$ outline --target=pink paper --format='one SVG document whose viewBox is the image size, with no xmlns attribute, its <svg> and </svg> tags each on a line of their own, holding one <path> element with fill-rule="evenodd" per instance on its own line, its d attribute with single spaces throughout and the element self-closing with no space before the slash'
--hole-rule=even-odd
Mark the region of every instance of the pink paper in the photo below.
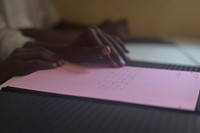
<svg viewBox="0 0 200 133">
<path fill-rule="evenodd" d="M 154 106 L 162 107 L 185 110 L 189 110 L 194 111 L 196 106 L 199 93 L 200 85 L 200 73 L 194 72 L 187 72 L 170 70 L 166 70 L 143 68 L 133 67 L 111 68 L 83 67 L 70 64 L 67 64 L 62 67 L 55 69 L 40 71 L 36 72 L 25 77 L 10 84 L 11 87 L 24 88 L 37 91 L 60 94 L 100 99 L 138 104 Z"/>
</svg>

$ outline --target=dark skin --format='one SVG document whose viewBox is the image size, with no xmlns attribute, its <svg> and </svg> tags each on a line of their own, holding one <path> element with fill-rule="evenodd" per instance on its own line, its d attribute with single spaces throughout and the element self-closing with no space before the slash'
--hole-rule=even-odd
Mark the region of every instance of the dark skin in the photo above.
<svg viewBox="0 0 200 133">
<path fill-rule="evenodd" d="M 0 74 L 1 80 L 0 78 L 0 83 L 2 83 L 14 76 L 20 76 L 24 75 L 29 74 L 37 70 L 50 69 L 55 68 L 64 64 L 64 61 L 55 54 L 52 52 L 44 48 L 39 48 L 39 47 L 37 48 L 31 48 L 27 49 L 25 48 L 21 48 L 17 49 L 10 54 L 8 58 L 2 62 L 1 61 L 0 68 Z"/>
<path fill-rule="evenodd" d="M 43 42 L 39 41 L 36 43 L 29 43 L 24 47 L 28 48 L 39 47 L 44 47 L 52 51 L 63 58 L 76 62 L 81 62 L 86 61 L 89 59 L 99 59 L 101 56 L 103 51 L 107 49 L 107 51 L 110 51 L 110 54 L 103 58 L 109 62 L 111 66 L 115 66 L 115 67 L 119 66 L 123 66 L 128 60 L 129 62 L 127 55 L 126 55 L 128 52 L 123 45 L 123 44 L 119 38 L 111 36 L 97 28 L 98 27 L 92 27 L 94 28 L 90 28 L 84 32 L 76 39 L 71 43 L 57 43 Z"/>
<path fill-rule="evenodd" d="M 76 24 L 71 22 L 65 21 L 64 20 L 58 24 L 55 26 L 54 26 L 52 30 L 36 29 L 20 29 L 21 32 L 26 36 L 28 36 L 34 38 L 39 41 L 49 41 L 59 43 L 68 42 L 66 43 L 71 43 L 83 32 L 91 26 L 87 25 Z M 96 26 L 106 33 L 111 35 L 119 37 L 121 40 L 126 41 L 127 41 L 132 38 L 132 36 L 129 30 L 128 23 L 126 19 L 121 19 L 123 20 L 115 21 L 107 20 Z"/>
<path fill-rule="evenodd" d="M 96 60 L 103 61 L 109 64 L 113 67 L 121 67 L 125 65 L 129 60 L 126 55 L 127 51 L 123 45 L 119 38 L 111 36 L 95 27 L 87 30 L 80 35 L 75 41 L 70 44 L 66 45 L 66 43 L 59 43 L 61 44 L 56 43 L 42 42 L 38 41 L 34 43 L 29 42 L 22 48 L 16 50 L 5 60 L 0 64 L 0 75 L 1 79 L 0 84 L 14 76 L 19 76 L 28 74 L 38 70 L 49 69 L 55 68 L 64 65 L 64 59 L 69 61 L 78 63 L 83 62 L 91 61 L 92 60 Z"/>
<path fill-rule="evenodd" d="M 38 41 L 46 42 L 57 43 L 72 43 L 73 41 L 79 37 L 79 35 L 84 31 L 54 31 L 50 30 L 36 29 L 22 29 L 20 30 L 23 34 L 23 35 L 33 38 Z"/>
</svg>

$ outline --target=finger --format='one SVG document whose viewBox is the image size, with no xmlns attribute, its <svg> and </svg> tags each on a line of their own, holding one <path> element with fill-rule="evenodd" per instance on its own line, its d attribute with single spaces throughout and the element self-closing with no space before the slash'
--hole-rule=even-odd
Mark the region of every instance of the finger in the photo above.
<svg viewBox="0 0 200 133">
<path fill-rule="evenodd" d="M 108 39 L 109 41 L 110 39 L 110 43 L 111 41 L 113 45 L 122 57 L 126 62 L 127 60 L 126 52 L 124 50 L 116 40 L 109 35 L 105 33 L 104 34 Z"/>
<path fill-rule="evenodd" d="M 24 60 L 28 60 L 37 59 L 41 60 L 46 61 L 57 63 L 57 65 L 63 65 L 64 63 L 64 61 L 55 54 L 52 52 L 44 48 L 31 48 L 33 49 L 28 49 L 24 51 L 18 55 L 19 57 L 20 58 Z"/>
<path fill-rule="evenodd" d="M 126 47 L 125 47 L 123 42 L 119 37 L 115 37 L 116 40 L 120 45 L 126 53 L 130 53 L 129 52 Z"/>
<path fill-rule="evenodd" d="M 54 53 L 45 48 L 41 47 L 36 47 L 38 48 L 20 48 L 16 49 L 14 53 L 17 55 L 28 55 L 30 53 L 34 54 L 33 53 L 36 55 L 37 54 L 39 55 L 35 57 L 41 57 L 47 60 L 51 60 L 50 61 L 52 60 L 57 61 L 55 60 L 60 60 L 61 58 L 59 57 Z M 24 59 L 28 59 L 30 58 L 30 60 L 32 56 L 30 54 L 30 57 L 28 56 L 20 56 L 20 58 Z M 45 54 L 49 56 L 45 58 Z"/>
<path fill-rule="evenodd" d="M 72 61 L 76 61 L 80 62 L 85 61 L 91 61 L 95 59 L 99 59 L 103 57 L 108 56 L 111 52 L 110 48 L 107 46 L 95 46 L 97 47 L 93 47 L 87 48 L 88 47 L 78 48 L 80 49 L 76 52 L 78 53 L 73 53 L 73 57 L 72 54 L 70 57 Z"/>
<path fill-rule="evenodd" d="M 95 29 L 97 27 L 94 27 L 90 29 L 92 33 L 92 38 L 94 38 L 93 42 L 97 44 L 97 46 L 105 46 L 100 38 L 99 38 Z M 113 57 L 109 54 L 110 55 L 104 56 L 104 60 L 108 63 L 112 65 L 110 66 L 116 67 L 119 65 L 114 61 Z M 111 52 L 112 54 L 112 49 Z"/>
<path fill-rule="evenodd" d="M 117 41 L 121 49 L 122 47 L 123 51 L 123 57 L 126 62 L 127 63 L 131 61 L 130 57 L 128 55 L 129 52 L 123 44 L 120 44 L 120 42 L 123 42 L 118 38 L 120 37 L 114 37 L 115 39 L 113 40 Z"/>
<path fill-rule="evenodd" d="M 52 69 L 57 67 L 59 66 L 55 63 L 50 62 L 42 60 L 35 59 L 33 60 L 24 61 L 23 63 L 23 66 L 24 70 L 25 70 L 23 74 L 29 74 L 38 70 Z"/>
<path fill-rule="evenodd" d="M 79 51 L 79 52 L 82 56 L 83 57 L 86 59 L 89 58 L 97 58 L 110 55 L 111 51 L 110 47 L 106 46 L 95 46 L 97 47 L 85 48 L 81 48 Z"/>
<path fill-rule="evenodd" d="M 116 49 L 113 45 L 112 42 L 111 43 L 105 35 L 104 35 L 102 31 L 97 28 L 94 29 L 96 30 L 97 34 L 104 44 L 110 47 L 111 49 L 111 55 L 114 60 L 118 65 L 118 66 L 122 66 L 125 65 L 125 62 Z"/>
<path fill-rule="evenodd" d="M 120 55 L 116 49 L 113 45 L 112 42 L 109 41 L 109 40 L 100 29 L 96 28 L 95 29 L 97 33 L 97 34 L 104 44 L 109 46 L 110 47 L 111 47 L 112 52 L 111 53 L 111 57 L 113 57 L 114 61 L 119 65 L 117 66 L 121 66 L 125 65 L 125 62 Z"/>
</svg>

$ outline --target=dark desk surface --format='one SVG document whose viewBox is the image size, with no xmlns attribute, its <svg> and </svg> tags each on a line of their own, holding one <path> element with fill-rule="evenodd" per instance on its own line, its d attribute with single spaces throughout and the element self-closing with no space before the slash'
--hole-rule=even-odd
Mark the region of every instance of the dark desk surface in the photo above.
<svg viewBox="0 0 200 133">
<path fill-rule="evenodd" d="M 190 112 L 158 108 L 142 106 L 137 106 L 125 104 L 114 104 L 107 102 L 84 100 L 74 98 L 66 97 L 60 97 L 44 96 L 25 94 L 5 92 L 0 92 L 0 133 L 37 133 L 41 132 L 46 133 L 103 133 L 200 133 L 200 114 Z"/>
</svg>

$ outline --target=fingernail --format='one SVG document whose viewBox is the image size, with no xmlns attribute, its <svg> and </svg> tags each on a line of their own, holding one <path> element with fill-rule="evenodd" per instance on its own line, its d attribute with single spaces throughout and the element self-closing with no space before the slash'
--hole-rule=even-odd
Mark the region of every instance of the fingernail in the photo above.
<svg viewBox="0 0 200 133">
<path fill-rule="evenodd" d="M 121 63 L 123 65 L 123 67 L 126 63 L 122 58 Z"/>
<path fill-rule="evenodd" d="M 106 46 L 107 47 L 104 47 L 102 51 L 103 55 L 105 55 L 105 56 L 110 54 L 111 52 L 111 51 L 110 47 Z"/>
<path fill-rule="evenodd" d="M 56 63 L 53 63 L 52 65 L 55 69 L 58 65 Z"/>
<path fill-rule="evenodd" d="M 62 59 L 58 61 L 58 65 L 60 66 L 64 65 L 65 61 Z"/>
<path fill-rule="evenodd" d="M 65 64 L 65 60 L 63 59 L 61 59 L 61 61 L 64 65 Z"/>
<path fill-rule="evenodd" d="M 113 67 L 118 67 L 117 63 L 113 63 Z"/>
</svg>

